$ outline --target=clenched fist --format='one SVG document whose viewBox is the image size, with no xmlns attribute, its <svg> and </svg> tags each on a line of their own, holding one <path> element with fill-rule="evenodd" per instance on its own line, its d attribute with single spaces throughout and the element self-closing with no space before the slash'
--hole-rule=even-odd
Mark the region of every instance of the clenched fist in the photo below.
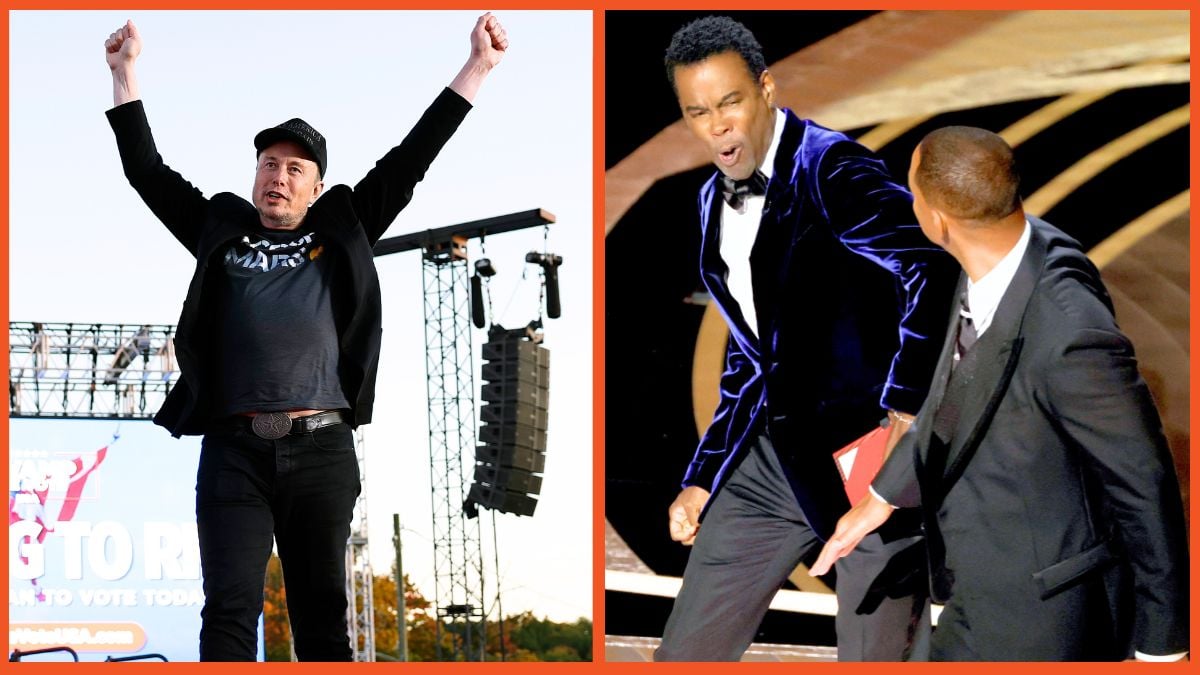
<svg viewBox="0 0 1200 675">
<path fill-rule="evenodd" d="M 695 486 L 690 486 L 683 489 L 668 509 L 669 521 L 669 532 L 672 539 L 688 546 L 693 544 L 699 529 L 699 516 L 710 496 L 708 490 Z"/>
<path fill-rule="evenodd" d="M 106 60 L 111 70 L 115 70 L 123 66 L 132 64 L 140 54 L 143 44 L 141 36 L 132 20 L 128 20 L 125 25 L 113 32 L 105 42 L 105 50 Z"/>
<path fill-rule="evenodd" d="M 472 58 L 478 59 L 490 69 L 499 63 L 507 49 L 509 44 L 506 31 L 496 17 L 490 12 L 480 16 L 471 34 L 471 54 Z"/>
</svg>

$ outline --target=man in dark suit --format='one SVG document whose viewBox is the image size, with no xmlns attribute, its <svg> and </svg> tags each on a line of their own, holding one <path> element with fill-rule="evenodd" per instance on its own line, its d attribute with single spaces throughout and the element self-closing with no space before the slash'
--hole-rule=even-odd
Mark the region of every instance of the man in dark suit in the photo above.
<svg viewBox="0 0 1200 675">
<path fill-rule="evenodd" d="M 831 453 L 877 424 L 887 408 L 897 438 L 923 399 L 932 373 L 953 277 L 953 262 L 924 239 L 912 218 L 909 193 L 891 179 L 882 162 L 845 135 L 804 120 L 775 106 L 775 84 L 755 38 L 743 25 L 724 17 L 707 17 L 680 28 L 666 54 L 666 66 L 688 128 L 706 145 L 718 170 L 700 192 L 701 274 L 731 330 L 718 407 L 683 480 L 683 489 L 668 511 L 671 538 L 694 546 L 656 660 L 737 660 L 749 645 L 770 602 L 790 572 L 830 534 L 837 516 L 849 506 Z M 838 568 L 838 653 L 841 660 L 900 660 L 921 648 L 929 627 L 924 593 L 868 594 L 868 586 L 893 554 L 916 544 L 912 534 L 886 543 L 877 535 L 863 542 L 864 556 Z"/>
<path fill-rule="evenodd" d="M 1011 148 L 996 134 L 970 127 L 949 127 L 929 133 L 914 152 L 909 179 L 916 214 L 926 235 L 961 262 L 963 277 L 931 392 L 915 423 L 876 476 L 870 493 L 843 518 L 812 571 L 817 574 L 890 516 L 893 506 L 923 507 L 933 596 L 946 604 L 933 638 L 934 660 L 1100 660 L 1181 658 L 1188 650 L 1188 555 L 1179 488 L 1153 400 L 1138 373 L 1132 346 L 1115 324 L 1111 301 L 1096 269 L 1069 236 L 1022 211 Z"/>
</svg>

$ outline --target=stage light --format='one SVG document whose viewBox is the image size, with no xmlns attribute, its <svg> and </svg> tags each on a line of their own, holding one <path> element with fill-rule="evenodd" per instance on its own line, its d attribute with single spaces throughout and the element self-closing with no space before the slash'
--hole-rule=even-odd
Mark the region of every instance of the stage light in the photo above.
<svg viewBox="0 0 1200 675">
<path fill-rule="evenodd" d="M 477 328 L 483 328 L 486 324 L 482 278 L 489 278 L 495 275 L 496 271 L 490 260 L 486 257 L 478 260 L 474 265 L 476 272 L 470 279 L 470 289 L 471 311 L 473 325 Z"/>
<path fill-rule="evenodd" d="M 470 277 L 470 291 L 472 323 L 477 328 L 483 328 L 486 323 L 482 285 L 482 278 L 477 274 Z"/>
<path fill-rule="evenodd" d="M 490 277 L 495 275 L 496 271 L 490 259 L 485 257 L 476 261 L 475 268 L 477 274 L 484 277 Z"/>
<path fill-rule="evenodd" d="M 555 319 L 561 317 L 561 309 L 557 270 L 564 260 L 561 256 L 551 253 L 540 253 L 536 251 L 530 251 L 526 256 L 526 263 L 535 263 L 542 267 L 546 292 L 546 305 L 548 318 Z"/>
</svg>

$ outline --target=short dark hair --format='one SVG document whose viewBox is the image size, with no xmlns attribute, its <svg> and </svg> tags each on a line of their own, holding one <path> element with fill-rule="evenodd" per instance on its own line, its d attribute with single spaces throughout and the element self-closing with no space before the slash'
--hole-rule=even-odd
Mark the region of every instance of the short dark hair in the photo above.
<svg viewBox="0 0 1200 675">
<path fill-rule="evenodd" d="M 931 131 L 919 144 L 919 164 L 914 174 L 914 180 L 928 202 L 958 218 L 978 220 L 996 220 L 1012 213 L 1021 205 L 1018 191 L 1020 180 L 1012 149 L 1002 137 L 985 129 L 963 126 L 950 126 Z"/>
<path fill-rule="evenodd" d="M 712 56 L 726 52 L 736 52 L 741 56 L 755 81 L 767 69 L 761 46 L 751 31 L 739 22 L 724 16 L 709 16 L 692 21 L 676 31 L 665 54 L 664 63 L 668 79 L 674 89 L 675 83 L 675 67 L 698 63 Z"/>
</svg>

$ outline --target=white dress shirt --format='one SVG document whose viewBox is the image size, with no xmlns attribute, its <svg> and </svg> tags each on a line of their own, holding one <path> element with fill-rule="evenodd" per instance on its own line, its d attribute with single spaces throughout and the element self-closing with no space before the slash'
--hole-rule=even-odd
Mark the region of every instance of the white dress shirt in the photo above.
<svg viewBox="0 0 1200 675">
<path fill-rule="evenodd" d="M 960 312 L 972 320 L 977 337 L 981 337 L 990 325 L 999 304 L 1016 273 L 1027 249 L 1031 233 L 1031 225 L 1026 221 L 1023 232 L 1015 245 L 997 264 L 976 282 L 967 279 L 967 290 L 969 310 Z"/>
<path fill-rule="evenodd" d="M 740 211 L 722 200 L 721 220 L 719 229 L 720 239 L 720 254 L 728 268 L 726 281 L 730 294 L 739 306 L 752 334 L 757 335 L 757 318 L 754 304 L 750 260 L 750 254 L 757 236 L 765 202 L 765 196 L 747 195 Z M 782 135 L 786 117 L 782 110 L 776 109 L 775 122 L 772 141 L 762 164 L 758 168 L 770 180 L 776 153 Z"/>
</svg>

